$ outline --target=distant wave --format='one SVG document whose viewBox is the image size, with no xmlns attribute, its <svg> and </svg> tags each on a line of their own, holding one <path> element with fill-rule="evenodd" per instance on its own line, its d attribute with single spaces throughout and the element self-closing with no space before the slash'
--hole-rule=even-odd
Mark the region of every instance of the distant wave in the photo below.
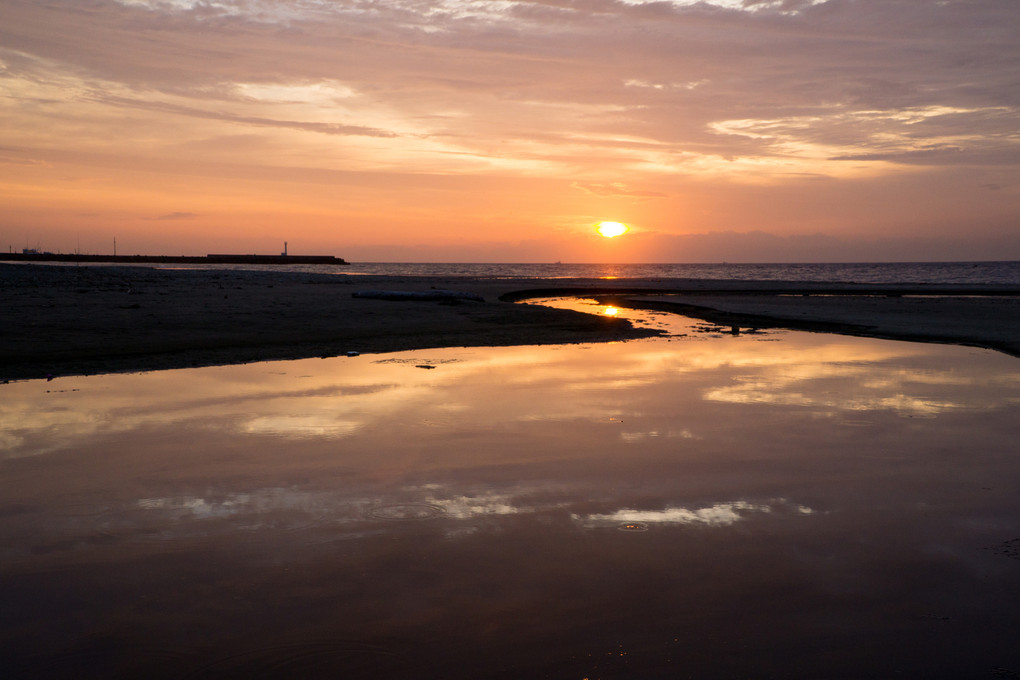
<svg viewBox="0 0 1020 680">
<path fill-rule="evenodd" d="M 354 263 L 343 269 L 343 274 L 409 276 L 468 276 L 484 278 L 581 278 L 656 279 L 775 280 L 852 283 L 928 284 L 987 284 L 1020 285 L 1020 261 L 998 262 L 907 263 L 769 264 L 572 264 L 550 263 L 501 264 L 497 263 Z"/>
</svg>

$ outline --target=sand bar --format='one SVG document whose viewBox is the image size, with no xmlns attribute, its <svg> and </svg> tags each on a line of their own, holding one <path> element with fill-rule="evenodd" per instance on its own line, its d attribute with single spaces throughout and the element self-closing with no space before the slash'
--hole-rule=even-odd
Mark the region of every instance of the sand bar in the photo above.
<svg viewBox="0 0 1020 680">
<path fill-rule="evenodd" d="M 438 347 L 597 342 L 645 337 L 657 333 L 620 320 L 520 304 L 516 300 L 545 295 L 614 295 L 623 304 L 663 308 L 729 325 L 785 327 L 989 347 L 1020 356 L 1020 288 L 997 286 L 895 286 L 667 279 L 614 281 L 569 279 L 481 279 L 461 277 L 388 277 L 231 270 L 156 269 L 147 267 L 67 266 L 0 264 L 0 349 L 0 379 L 134 371 Z M 356 290 L 416 292 L 446 290 L 482 296 L 483 302 L 466 299 L 382 299 L 354 297 Z"/>
</svg>

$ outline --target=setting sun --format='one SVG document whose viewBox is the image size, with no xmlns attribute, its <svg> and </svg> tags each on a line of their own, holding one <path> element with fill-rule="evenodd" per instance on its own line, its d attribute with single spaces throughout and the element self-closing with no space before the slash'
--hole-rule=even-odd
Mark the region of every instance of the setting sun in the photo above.
<svg viewBox="0 0 1020 680">
<path fill-rule="evenodd" d="M 597 230 L 603 237 L 612 238 L 622 235 L 628 231 L 629 227 L 623 223 L 607 221 L 598 223 Z"/>
</svg>

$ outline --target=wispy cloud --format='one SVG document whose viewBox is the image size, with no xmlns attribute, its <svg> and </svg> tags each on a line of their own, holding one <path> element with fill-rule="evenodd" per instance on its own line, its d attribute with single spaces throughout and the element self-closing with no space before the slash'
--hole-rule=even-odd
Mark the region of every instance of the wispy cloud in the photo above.
<svg viewBox="0 0 1020 680">
<path fill-rule="evenodd" d="M 570 185 L 581 191 L 598 196 L 624 196 L 640 198 L 659 198 L 667 195 L 661 192 L 635 189 L 623 183 L 617 182 L 609 183 L 575 182 Z"/>
<path fill-rule="evenodd" d="M 188 220 L 197 218 L 199 216 L 194 213 L 188 212 L 174 212 L 162 215 L 155 218 L 157 220 L 163 221 L 182 220 Z"/>
<path fill-rule="evenodd" d="M 396 133 L 363 126 L 307 121 L 283 120 L 218 111 L 213 111 L 165 102 L 117 97 L 94 93 L 82 98 L 83 100 L 118 107 L 142 109 L 155 112 L 255 126 L 287 128 L 333 135 L 357 135 L 375 137 L 397 137 Z"/>
</svg>

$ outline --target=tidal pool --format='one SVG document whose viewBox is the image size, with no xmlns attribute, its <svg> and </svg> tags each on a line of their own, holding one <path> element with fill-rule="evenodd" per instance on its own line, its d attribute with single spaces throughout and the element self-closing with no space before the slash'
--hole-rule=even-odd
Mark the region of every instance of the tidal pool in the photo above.
<svg viewBox="0 0 1020 680">
<path fill-rule="evenodd" d="M 669 330 L 671 337 L 604 345 L 451 349 L 14 383 L 0 386 L 0 649 L 6 677 L 145 678 L 299 677 L 306 678 L 855 678 L 868 677 L 987 678 L 1020 676 L 1020 361 L 1002 354 L 969 348 L 791 332 L 737 333 L 669 315 L 626 312 Z"/>
</svg>

